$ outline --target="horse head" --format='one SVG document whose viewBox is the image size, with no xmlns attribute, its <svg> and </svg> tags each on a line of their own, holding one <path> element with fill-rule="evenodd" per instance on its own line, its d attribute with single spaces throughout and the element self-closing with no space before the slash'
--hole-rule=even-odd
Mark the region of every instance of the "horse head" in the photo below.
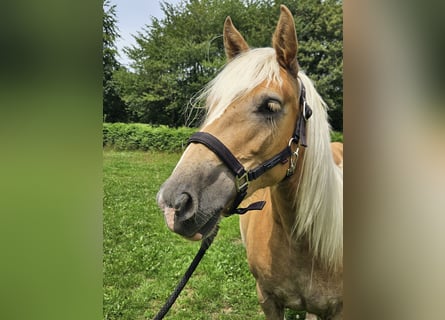
<svg viewBox="0 0 445 320">
<path fill-rule="evenodd" d="M 205 89 L 203 95 L 206 104 L 207 114 L 200 131 L 216 137 L 231 153 L 247 171 L 257 167 L 287 148 L 294 150 L 297 146 L 292 143 L 297 121 L 302 112 L 299 101 L 301 86 L 297 76 L 298 72 L 297 53 L 297 38 L 292 14 L 285 6 L 281 6 L 281 14 L 272 39 L 272 48 L 250 49 L 245 40 L 232 23 L 230 16 L 226 19 L 223 32 L 225 50 L 228 62 L 223 70 L 209 84 Z M 199 240 L 211 234 L 221 217 L 229 213 L 237 196 L 236 177 L 230 168 L 212 151 L 204 144 L 190 142 L 170 177 L 162 186 L 157 197 L 158 204 L 163 210 L 168 227 L 173 231 L 191 240 Z M 248 196 L 258 189 L 277 184 L 286 177 L 293 156 L 291 152 L 284 162 L 282 161 L 250 183 L 246 192 Z"/>
</svg>

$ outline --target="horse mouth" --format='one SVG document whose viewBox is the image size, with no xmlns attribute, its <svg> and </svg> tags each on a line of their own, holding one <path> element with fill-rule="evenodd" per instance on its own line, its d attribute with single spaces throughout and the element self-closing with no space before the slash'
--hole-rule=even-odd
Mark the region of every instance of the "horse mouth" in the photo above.
<svg viewBox="0 0 445 320">
<path fill-rule="evenodd" d="M 209 219 L 203 222 L 199 223 L 197 218 L 193 217 L 185 221 L 178 222 L 175 212 L 175 208 L 165 207 L 163 208 L 165 221 L 168 227 L 171 231 L 176 233 L 191 241 L 198 241 L 210 237 L 216 230 L 218 225 L 221 218 L 221 214 L 219 211 L 211 215 Z"/>
</svg>

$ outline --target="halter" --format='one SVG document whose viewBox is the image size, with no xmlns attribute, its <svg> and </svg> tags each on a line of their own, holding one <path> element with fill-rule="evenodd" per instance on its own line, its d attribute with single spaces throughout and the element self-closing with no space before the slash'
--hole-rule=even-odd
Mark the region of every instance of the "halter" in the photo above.
<svg viewBox="0 0 445 320">
<path fill-rule="evenodd" d="M 218 139 L 209 133 L 205 132 L 198 132 L 194 134 L 189 138 L 188 143 L 199 143 L 204 145 L 219 157 L 232 172 L 235 176 L 235 183 L 237 194 L 231 208 L 226 216 L 237 214 L 243 214 L 251 210 L 262 210 L 265 204 L 265 201 L 254 202 L 245 208 L 237 208 L 244 199 L 247 194 L 247 190 L 250 182 L 258 178 L 267 171 L 279 164 L 286 164 L 289 160 L 289 167 L 286 173 L 285 179 L 294 174 L 298 157 L 299 146 L 307 147 L 306 136 L 306 121 L 312 116 L 312 111 L 306 100 L 306 91 L 303 83 L 299 80 L 301 89 L 299 98 L 300 110 L 300 114 L 297 120 L 293 136 L 289 139 L 289 143 L 283 150 L 273 157 L 252 170 L 247 171 L 243 166 L 227 147 Z M 295 152 L 292 151 L 291 145 L 296 143 L 297 147 Z"/>
</svg>

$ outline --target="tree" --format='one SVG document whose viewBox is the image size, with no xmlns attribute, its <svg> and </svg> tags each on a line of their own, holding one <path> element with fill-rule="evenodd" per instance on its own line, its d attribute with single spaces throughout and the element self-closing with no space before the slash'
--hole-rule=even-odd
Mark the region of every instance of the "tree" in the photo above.
<svg viewBox="0 0 445 320">
<path fill-rule="evenodd" d="M 329 112 L 330 122 L 333 128 L 338 131 L 343 131 L 343 38 L 342 1 L 334 0 L 295 0 L 291 1 L 287 1 L 290 7 L 296 8 L 294 15 L 299 43 L 299 52 L 298 56 L 300 65 L 315 83 L 318 91 L 330 108 Z"/>
<path fill-rule="evenodd" d="M 252 47 L 271 46 L 271 38 L 275 28 L 279 14 L 279 4 L 269 0 L 184 0 L 176 6 L 163 1 L 162 6 L 165 18 L 161 19 L 153 18 L 151 23 L 135 36 L 137 44 L 125 50 L 132 62 L 131 66 L 133 71 L 122 69 L 116 73 L 115 79 L 119 86 L 121 95 L 128 106 L 131 120 L 159 124 L 166 124 L 174 126 L 184 125 L 186 118 L 185 110 L 190 100 L 206 83 L 212 79 L 225 62 L 222 34 L 222 28 L 225 18 L 230 15 L 235 24 Z M 315 82 L 317 89 L 332 108 L 333 127 L 338 130 L 342 130 L 342 30 L 341 1 L 329 0 L 293 0 L 284 2 L 295 15 L 299 44 L 299 64 Z M 195 120 L 192 125 L 199 124 Z"/>
<path fill-rule="evenodd" d="M 121 99 L 117 92 L 116 85 L 113 79 L 113 75 L 117 70 L 121 69 L 121 64 L 116 60 L 117 50 L 115 44 L 116 40 L 119 36 L 117 32 L 116 21 L 115 5 L 110 5 L 109 0 L 105 0 L 103 4 L 103 113 L 104 121 L 113 122 L 127 121 L 127 116 L 124 102 Z"/>
</svg>

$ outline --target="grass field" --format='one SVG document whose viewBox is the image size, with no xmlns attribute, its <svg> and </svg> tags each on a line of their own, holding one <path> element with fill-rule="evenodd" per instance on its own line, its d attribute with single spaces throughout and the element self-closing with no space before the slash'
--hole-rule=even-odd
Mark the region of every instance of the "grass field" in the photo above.
<svg viewBox="0 0 445 320">
<path fill-rule="evenodd" d="M 179 154 L 150 152 L 121 152 L 104 150 L 103 175 L 104 190 L 103 215 L 104 240 L 103 244 L 104 300 L 104 319 L 151 319 L 161 307 L 182 276 L 199 247 L 199 243 L 189 242 L 167 230 L 161 213 L 156 204 L 155 198 L 160 186 L 170 174 L 180 156 Z M 239 232 L 238 217 L 223 219 L 218 236 L 168 315 L 167 319 L 264 319 L 256 297 L 254 280 L 249 272 Z"/>
</svg>

